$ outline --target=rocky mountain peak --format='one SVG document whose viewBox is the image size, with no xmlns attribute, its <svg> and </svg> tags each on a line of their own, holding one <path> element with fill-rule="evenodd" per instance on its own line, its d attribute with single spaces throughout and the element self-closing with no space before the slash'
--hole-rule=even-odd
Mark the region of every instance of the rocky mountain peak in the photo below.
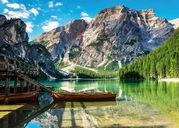
<svg viewBox="0 0 179 128">
<path fill-rule="evenodd" d="M 140 10 L 139 13 L 144 17 L 154 17 L 155 15 L 154 9 L 149 9 L 147 10 Z"/>
<path fill-rule="evenodd" d="M 59 58 L 59 59 L 64 57 L 67 50 L 74 44 L 79 44 L 81 42 L 82 38 L 82 33 L 86 30 L 87 24 L 84 19 L 78 19 L 80 20 L 76 20 L 72 21 L 65 26 L 62 26 L 45 33 L 44 33 L 39 37 L 33 40 L 33 42 L 39 42 L 47 47 L 47 48 L 52 55 L 53 59 Z"/>
<path fill-rule="evenodd" d="M 155 17 L 154 11 L 153 9 L 145 10 L 138 10 L 130 9 L 124 6 L 118 6 L 102 10 L 90 23 L 83 35 L 83 41 L 81 46 L 82 48 L 80 55 L 75 61 L 77 63 L 81 65 L 91 67 L 100 65 L 104 64 L 104 65 L 111 61 L 115 60 L 116 61 L 123 64 L 127 63 L 141 55 L 145 54 L 158 47 L 162 42 L 168 38 L 173 31 L 173 27 L 167 20 L 163 18 L 159 18 Z"/>
<path fill-rule="evenodd" d="M 58 78 L 63 76 L 63 74 L 57 71 L 54 66 L 53 63 L 51 55 L 45 47 L 41 45 L 32 45 L 28 43 L 28 35 L 26 31 L 26 24 L 20 19 L 6 19 L 6 17 L 2 15 L 0 15 L 0 53 L 2 53 L 17 59 L 17 60 L 21 60 L 29 64 L 31 64 L 35 66 L 39 65 L 41 69 L 42 72 L 47 76 L 51 78 Z"/>
<path fill-rule="evenodd" d="M 83 66 L 94 67 L 105 67 L 108 65 L 113 64 L 113 62 L 118 63 L 119 67 L 123 64 L 126 64 L 144 54 L 146 54 L 158 47 L 169 37 L 174 30 L 173 25 L 169 23 L 166 19 L 156 17 L 153 9 L 143 10 L 136 10 L 123 6 L 116 6 L 114 7 L 105 9 L 99 12 L 88 25 L 84 20 L 76 20 L 69 23 L 65 26 L 56 29 L 41 35 L 38 39 L 33 40 L 39 42 L 45 42 L 45 46 L 51 54 L 54 59 L 57 58 L 68 58 L 72 62 Z"/>
<path fill-rule="evenodd" d="M 0 26 L 4 24 L 5 22 L 6 20 L 7 22 L 7 18 L 3 15 L 0 15 Z"/>
<path fill-rule="evenodd" d="M 121 13 L 125 13 L 130 9 L 128 7 L 122 6 L 113 6 L 115 7 L 105 9 L 99 12 L 98 15 L 104 14 L 108 14 L 112 15 Z"/>
<path fill-rule="evenodd" d="M 0 39 L 1 45 L 6 44 L 6 45 L 11 44 L 16 44 L 24 42 L 28 42 L 28 36 L 26 32 L 26 25 L 22 20 L 18 19 L 13 19 L 7 20 L 5 16 L 1 15 L 0 16 L 0 36 L 1 34 Z"/>
</svg>

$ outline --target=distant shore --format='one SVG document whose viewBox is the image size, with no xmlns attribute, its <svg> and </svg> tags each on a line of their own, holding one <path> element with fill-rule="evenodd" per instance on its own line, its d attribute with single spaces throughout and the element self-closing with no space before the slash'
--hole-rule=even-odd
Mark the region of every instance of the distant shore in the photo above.
<svg viewBox="0 0 179 128">
<path fill-rule="evenodd" d="M 163 78 L 159 79 L 159 81 L 166 82 L 179 82 L 179 78 Z"/>
</svg>

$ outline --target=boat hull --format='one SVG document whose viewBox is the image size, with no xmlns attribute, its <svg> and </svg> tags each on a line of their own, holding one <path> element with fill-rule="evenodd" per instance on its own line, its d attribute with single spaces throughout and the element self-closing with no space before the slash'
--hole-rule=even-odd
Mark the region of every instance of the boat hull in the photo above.
<svg viewBox="0 0 179 128">
<path fill-rule="evenodd" d="M 21 93 L 15 94 L 17 93 L 9 94 L 9 96 L 5 96 L 4 94 L 0 94 L 0 104 L 9 103 L 24 103 L 33 102 L 37 102 L 38 100 L 38 96 L 39 92 L 35 91 L 31 92 Z"/>
<path fill-rule="evenodd" d="M 65 101 L 80 102 L 86 102 L 84 101 L 88 102 L 89 100 L 89 102 L 102 101 L 115 101 L 116 97 L 116 94 L 110 93 L 94 92 L 95 93 L 88 92 L 90 93 L 86 92 L 64 92 L 56 93 L 57 92 L 53 93 L 53 97 L 55 102 L 60 101 Z"/>
</svg>

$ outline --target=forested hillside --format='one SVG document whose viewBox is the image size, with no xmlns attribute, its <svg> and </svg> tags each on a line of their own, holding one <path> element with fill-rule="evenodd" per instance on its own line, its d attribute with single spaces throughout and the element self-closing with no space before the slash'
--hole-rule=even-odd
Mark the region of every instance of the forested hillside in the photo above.
<svg viewBox="0 0 179 128">
<path fill-rule="evenodd" d="M 177 29 L 171 36 L 168 40 L 163 43 L 159 48 L 153 51 L 149 54 L 145 56 L 140 57 L 139 59 L 131 62 L 131 63 L 119 70 L 119 75 L 120 79 L 131 79 L 154 78 L 173 77 L 179 77 L 179 29 Z"/>
</svg>

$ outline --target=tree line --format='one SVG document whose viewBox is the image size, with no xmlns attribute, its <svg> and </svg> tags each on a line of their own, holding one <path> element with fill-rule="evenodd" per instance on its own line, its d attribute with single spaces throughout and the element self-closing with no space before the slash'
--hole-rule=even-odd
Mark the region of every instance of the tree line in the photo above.
<svg viewBox="0 0 179 128">
<path fill-rule="evenodd" d="M 138 59 L 133 61 L 126 66 L 120 69 L 119 70 L 119 75 L 120 79 L 151 79 L 149 78 L 155 79 L 168 77 L 172 77 L 179 78 L 179 29 L 177 29 L 161 46 L 147 55 L 142 56 Z"/>
</svg>

